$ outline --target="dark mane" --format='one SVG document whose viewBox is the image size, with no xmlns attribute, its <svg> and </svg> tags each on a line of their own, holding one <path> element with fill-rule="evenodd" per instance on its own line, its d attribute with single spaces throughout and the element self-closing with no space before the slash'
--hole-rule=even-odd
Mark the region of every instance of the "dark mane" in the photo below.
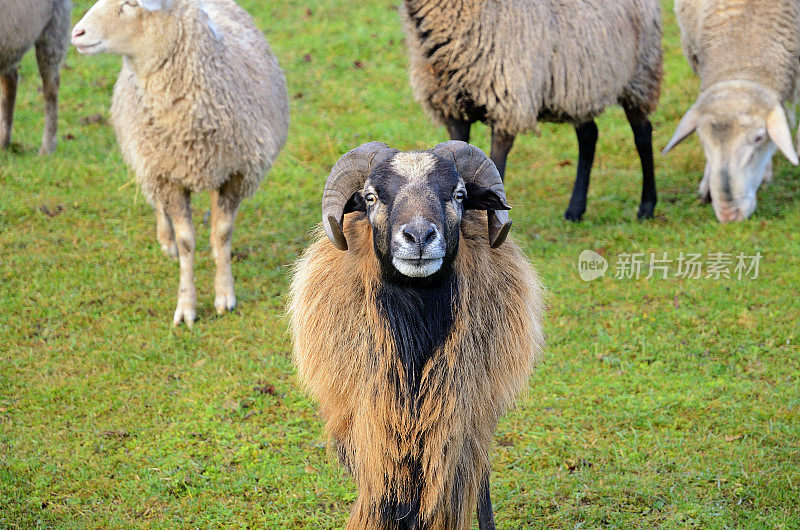
<svg viewBox="0 0 800 530">
<path fill-rule="evenodd" d="M 419 397 L 421 376 L 424 366 L 432 357 L 436 350 L 444 344 L 453 326 L 458 299 L 458 293 L 455 274 L 448 274 L 442 281 L 425 284 L 386 282 L 382 284 L 377 296 L 378 306 L 390 329 L 399 363 L 403 373 L 396 373 L 392 384 L 400 407 L 406 407 L 410 414 L 415 415 Z M 409 476 L 418 477 L 412 491 L 394 491 L 380 503 L 380 516 L 388 528 L 394 530 L 420 529 L 419 523 L 420 501 L 422 488 L 421 465 L 410 453 L 403 456 L 400 466 L 407 468 Z M 424 445 L 424 440 L 418 440 L 417 444 Z"/>
<path fill-rule="evenodd" d="M 383 282 L 377 294 L 377 299 L 382 316 L 386 319 L 393 338 L 396 352 L 405 374 L 397 374 L 398 378 L 405 376 L 404 385 L 398 386 L 400 400 L 413 408 L 419 392 L 420 377 L 422 369 L 438 347 L 444 343 L 452 328 L 458 297 L 455 274 L 449 274 L 443 281 L 426 284 Z"/>
</svg>

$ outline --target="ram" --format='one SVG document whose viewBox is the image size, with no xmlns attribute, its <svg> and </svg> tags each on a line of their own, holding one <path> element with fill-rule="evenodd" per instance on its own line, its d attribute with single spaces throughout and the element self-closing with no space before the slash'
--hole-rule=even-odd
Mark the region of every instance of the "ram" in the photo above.
<svg viewBox="0 0 800 530">
<path fill-rule="evenodd" d="M 652 218 L 657 200 L 652 145 L 652 126 L 647 116 L 657 107 L 662 76 L 661 17 L 659 0 L 588 0 L 569 2 L 557 0 L 405 0 L 402 10 L 410 58 L 410 78 L 415 97 L 436 121 L 446 126 L 451 139 L 468 141 L 472 122 L 485 121 L 492 129 L 491 156 L 503 177 L 508 154 L 517 134 L 536 129 L 539 121 L 573 123 L 578 136 L 579 152 L 576 181 L 565 217 L 572 221 L 581 221 L 585 209 L 598 132 L 594 119 L 608 106 L 619 103 L 624 109 L 633 131 L 643 173 L 643 186 L 638 218 Z"/>
<path fill-rule="evenodd" d="M 70 0 L 1 0 L 0 5 L 0 99 L 0 149 L 8 147 L 11 141 L 14 110 L 18 83 L 18 66 L 23 56 L 30 48 L 35 46 L 37 63 L 41 77 L 45 104 L 45 125 L 39 154 L 50 154 L 55 150 L 57 143 L 58 99 L 60 80 L 60 68 L 67 51 L 71 9 Z"/>
<path fill-rule="evenodd" d="M 125 161 L 132 167 L 142 191 L 156 210 L 158 239 L 164 252 L 180 260 L 180 283 L 173 323 L 193 325 L 196 315 L 196 294 L 193 277 L 195 233 L 191 215 L 190 198 L 192 192 L 211 192 L 211 245 L 217 269 L 215 280 L 215 308 L 220 314 L 233 309 L 236 304 L 231 266 L 231 240 L 235 217 L 242 200 L 253 195 L 283 146 L 287 135 L 289 114 L 285 78 L 264 37 L 250 16 L 232 0 L 99 0 L 73 29 L 73 43 L 81 53 L 92 54 L 105 52 L 123 55 L 123 66 L 115 87 L 111 110 L 112 120 Z"/>
<path fill-rule="evenodd" d="M 453 140 L 426 152 L 401 152 L 374 141 L 345 154 L 330 172 L 323 197 L 323 223 L 326 234 L 311 246 L 298 263 L 291 289 L 290 312 L 295 361 L 303 384 L 319 402 L 326 427 L 357 484 L 359 493 L 348 524 L 350 529 L 469 528 L 476 505 L 481 529 L 494 528 L 489 489 L 489 444 L 499 419 L 526 385 L 529 373 L 542 352 L 542 289 L 537 274 L 515 244 L 505 240 L 511 225 L 503 184 L 496 167 L 480 149 Z"/>
<path fill-rule="evenodd" d="M 719 222 L 729 222 L 747 219 L 755 211 L 757 192 L 762 183 L 772 181 L 772 157 L 778 148 L 792 164 L 798 165 L 798 156 L 792 142 L 790 127 L 784 105 L 795 100 L 800 52 L 800 4 L 795 0 L 675 0 L 675 11 L 681 28 L 683 49 L 690 64 L 701 80 L 701 93 L 692 107 L 685 113 L 664 153 L 697 130 L 706 158 L 706 166 L 699 190 L 701 199 L 712 204 Z"/>
</svg>

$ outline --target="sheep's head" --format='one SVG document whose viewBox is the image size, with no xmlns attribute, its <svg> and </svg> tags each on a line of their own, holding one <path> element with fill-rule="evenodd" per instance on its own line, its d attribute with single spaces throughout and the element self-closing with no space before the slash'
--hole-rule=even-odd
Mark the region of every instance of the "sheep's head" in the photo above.
<svg viewBox="0 0 800 530">
<path fill-rule="evenodd" d="M 344 155 L 333 168 L 328 178 L 323 198 L 323 224 L 330 241 L 340 250 L 347 250 L 348 246 L 342 228 L 344 214 L 357 211 L 363 212 L 372 226 L 374 249 L 387 279 L 430 278 L 438 273 L 447 273 L 458 250 L 462 217 L 468 209 L 488 210 L 489 245 L 496 248 L 503 243 L 511 226 L 503 183 L 493 162 L 479 149 L 463 142 L 450 141 L 424 152 L 402 152 L 377 142 L 365 144 Z"/>
<path fill-rule="evenodd" d="M 168 24 L 176 4 L 181 0 L 99 0 L 76 25 L 72 33 L 72 42 L 81 54 L 113 53 L 132 57 L 151 52 L 154 45 L 170 46 Z"/>
<path fill-rule="evenodd" d="M 696 130 L 701 141 L 706 158 L 705 174 L 700 189 L 701 196 L 711 199 L 717 217 L 722 223 L 746 219 L 752 214 L 756 206 L 756 194 L 763 180 L 770 161 L 776 150 L 780 149 L 792 164 L 798 165 L 798 157 L 792 142 L 791 133 L 785 112 L 777 93 L 756 83 L 745 81 L 729 81 L 716 84 L 702 92 L 697 101 L 683 117 L 664 153 L 671 149 Z"/>
</svg>

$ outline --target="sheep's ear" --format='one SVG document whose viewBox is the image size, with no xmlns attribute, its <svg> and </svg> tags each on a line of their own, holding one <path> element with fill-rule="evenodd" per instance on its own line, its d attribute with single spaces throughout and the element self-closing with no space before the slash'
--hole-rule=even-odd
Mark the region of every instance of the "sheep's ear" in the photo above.
<svg viewBox="0 0 800 530">
<path fill-rule="evenodd" d="M 661 153 L 665 156 L 668 152 L 696 130 L 699 114 L 694 106 L 688 110 L 679 123 L 671 140 Z"/>
<path fill-rule="evenodd" d="M 352 195 L 346 204 L 344 210 L 343 214 L 345 214 L 358 211 L 366 213 L 367 209 L 366 203 L 360 191 L 358 191 Z"/>
<path fill-rule="evenodd" d="M 771 111 L 766 120 L 766 126 L 769 136 L 776 145 L 791 163 L 796 166 L 800 163 L 797 153 L 793 145 L 791 133 L 786 115 L 783 107 L 779 102 Z"/>
<path fill-rule="evenodd" d="M 506 198 L 495 190 L 477 185 L 472 183 L 466 183 L 467 193 L 467 197 L 464 201 L 463 206 L 465 210 L 490 210 L 494 211 L 503 210 L 510 210 L 511 206 L 507 203 Z"/>
<path fill-rule="evenodd" d="M 172 0 L 139 0 L 139 3 L 145 10 L 150 11 L 167 10 L 172 7 Z"/>
</svg>

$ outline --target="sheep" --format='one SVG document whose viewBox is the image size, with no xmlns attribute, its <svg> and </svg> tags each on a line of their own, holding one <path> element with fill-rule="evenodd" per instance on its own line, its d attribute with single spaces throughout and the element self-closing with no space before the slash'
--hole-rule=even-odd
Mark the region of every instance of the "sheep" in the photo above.
<svg viewBox="0 0 800 530">
<path fill-rule="evenodd" d="M 716 216 L 721 223 L 747 219 L 756 209 L 756 194 L 762 183 L 772 180 L 772 159 L 776 149 L 780 150 L 792 164 L 798 165 L 798 155 L 792 143 L 790 128 L 784 104 L 795 99 L 800 55 L 800 4 L 795 0 L 676 0 L 674 7 L 681 30 L 683 50 L 693 70 L 701 78 L 701 92 L 697 100 L 682 118 L 671 140 L 664 150 L 665 154 L 696 130 L 706 155 L 706 166 L 699 190 L 700 199 L 712 203 Z"/>
<path fill-rule="evenodd" d="M 60 68 L 67 51 L 71 8 L 70 0 L 3 0 L 0 4 L 0 95 L 0 149 L 6 149 L 11 143 L 13 118 L 18 82 L 18 66 L 25 53 L 32 47 L 36 47 L 36 57 L 42 82 L 45 105 L 45 125 L 39 155 L 52 154 L 57 145 L 58 99 L 60 80 Z"/>
<path fill-rule="evenodd" d="M 416 99 L 437 123 L 445 125 L 451 139 L 469 141 L 471 124 L 480 120 L 491 127 L 491 158 L 504 177 L 507 157 L 517 134 L 536 129 L 539 121 L 573 123 L 578 137 L 579 155 L 576 180 L 565 218 L 578 223 L 583 217 L 598 133 L 594 120 L 608 105 L 621 104 L 630 123 L 643 170 L 643 186 L 638 218 L 652 218 L 657 201 L 652 146 L 652 126 L 647 116 L 657 107 L 662 76 L 661 17 L 659 0 L 585 0 L 579 3 L 547 0 L 405 0 L 401 9 L 410 59 L 410 81 Z"/>
<path fill-rule="evenodd" d="M 180 258 L 180 284 L 173 324 L 192 326 L 196 315 L 196 296 L 193 275 L 195 236 L 190 204 L 191 193 L 207 190 L 211 193 L 211 245 L 216 267 L 214 307 L 219 315 L 236 308 L 231 265 L 231 239 L 235 217 L 242 200 L 253 195 L 286 141 L 289 115 L 285 78 L 270 47 L 250 16 L 231 0 L 99 0 L 73 29 L 73 43 L 81 54 L 108 52 L 123 55 L 123 66 L 115 86 L 111 109 L 112 122 L 125 160 L 133 169 L 141 190 L 156 211 L 158 240 L 167 255 Z"/>
<path fill-rule="evenodd" d="M 514 243 L 503 243 L 511 226 L 503 184 L 497 168 L 479 148 L 452 140 L 426 152 L 402 152 L 375 141 L 345 153 L 330 172 L 323 197 L 323 224 L 327 237 L 320 235 L 299 260 L 291 285 L 289 309 L 295 361 L 302 384 L 318 400 L 327 429 L 344 464 L 351 470 L 359 491 L 348 525 L 348 529 L 470 528 L 471 511 L 477 504 L 480 529 L 494 528 L 488 480 L 490 439 L 500 417 L 513 403 L 543 351 L 543 290 L 535 271 Z"/>
</svg>

